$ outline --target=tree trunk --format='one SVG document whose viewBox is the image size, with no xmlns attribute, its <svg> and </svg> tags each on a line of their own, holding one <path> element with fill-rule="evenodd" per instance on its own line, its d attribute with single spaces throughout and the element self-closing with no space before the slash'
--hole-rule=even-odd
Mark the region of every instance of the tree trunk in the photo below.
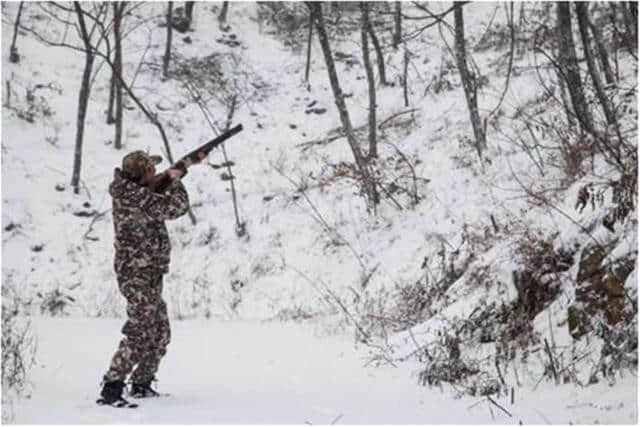
<svg viewBox="0 0 640 427">
<path fill-rule="evenodd" d="M 10 54 L 9 58 L 11 63 L 19 63 L 20 58 L 16 44 L 17 40 L 18 30 L 20 25 L 20 21 L 24 3 L 22 0 L 19 5 L 14 26 L 14 32 L 10 49 Z"/>
<path fill-rule="evenodd" d="M 409 106 L 408 89 L 408 72 L 409 56 L 409 52 L 405 45 L 405 49 L 403 59 L 404 59 L 403 64 L 403 81 L 402 79 L 403 87 L 403 92 L 405 108 Z"/>
<path fill-rule="evenodd" d="M 625 44 L 631 49 L 637 50 L 637 19 L 634 23 L 633 13 L 631 7 L 632 2 L 620 2 L 620 6 L 622 7 L 623 15 L 623 20 L 625 28 Z"/>
<path fill-rule="evenodd" d="M 591 115 L 587 105 L 584 93 L 572 32 L 570 9 L 570 3 L 566 2 L 556 2 L 558 19 L 557 25 L 559 44 L 559 62 L 562 73 L 567 85 L 577 119 L 581 127 L 590 133 L 594 133 L 593 123 Z"/>
<path fill-rule="evenodd" d="M 114 113 L 116 82 L 116 78 L 113 72 L 110 79 L 109 89 L 108 108 L 106 114 L 106 123 L 109 125 L 115 123 Z M 114 5 L 117 3 L 113 3 Z"/>
<path fill-rule="evenodd" d="M 395 4 L 394 23 L 393 47 L 397 50 L 401 42 L 402 35 L 401 24 L 401 2 L 396 0 Z"/>
<path fill-rule="evenodd" d="M 387 86 L 388 84 L 386 78 L 385 66 L 383 52 L 381 46 L 377 37 L 374 31 L 373 26 L 369 20 L 368 11 L 367 12 L 367 27 L 366 29 L 371 38 L 373 44 L 376 51 L 377 58 L 377 62 L 381 84 Z"/>
<path fill-rule="evenodd" d="M 631 26 L 633 34 L 633 47 L 637 50 L 638 25 L 638 14 L 637 10 L 638 2 L 636 1 L 630 1 L 629 4 L 630 17 L 631 21 Z"/>
<path fill-rule="evenodd" d="M 363 55 L 363 60 L 368 82 L 369 102 L 369 113 L 368 117 L 369 129 L 369 148 L 368 159 L 378 158 L 377 150 L 376 135 L 376 96 L 375 77 L 371 63 L 368 42 L 368 34 L 370 30 L 368 2 L 361 2 L 360 5 L 362 16 L 361 31 L 361 35 Z"/>
<path fill-rule="evenodd" d="M 356 164 L 362 177 L 362 183 L 367 202 L 367 207 L 375 212 L 376 206 L 379 200 L 375 184 L 366 161 L 361 151 L 357 140 L 355 136 L 338 78 L 333 59 L 322 13 L 322 4 L 315 2 L 308 2 L 307 5 L 310 9 L 315 23 L 320 43 L 326 63 L 330 82 L 344 131 L 355 159 Z"/>
<path fill-rule="evenodd" d="M 236 224 L 236 229 L 235 229 L 237 237 L 243 237 L 246 233 L 246 221 L 240 221 L 237 198 L 237 194 L 234 183 L 235 179 L 231 167 L 231 163 L 228 158 L 224 142 L 220 146 L 223 153 L 224 162 L 227 166 L 227 173 L 228 173 L 231 190 L 234 213 Z M 237 96 L 238 95 L 234 94 L 230 104 L 225 127 L 225 132 L 229 131 L 235 111 Z"/>
<path fill-rule="evenodd" d="M 106 114 L 106 124 L 110 125 L 115 123 L 114 113 L 116 81 L 117 79 L 114 72 L 112 71 L 109 84 L 109 93 L 107 109 Z M 108 38 L 105 34 L 106 46 L 106 51 L 105 55 L 111 58 L 111 45 L 108 41 Z M 114 22 L 117 15 L 117 11 L 115 7 L 113 8 L 114 16 Z M 115 33 L 114 38 L 115 40 Z"/>
<path fill-rule="evenodd" d="M 121 28 L 126 2 L 113 2 L 114 14 L 114 26 L 115 52 L 114 65 L 118 74 L 122 75 L 122 63 Z M 118 79 L 114 79 L 115 83 L 115 106 L 116 110 L 115 125 L 115 133 L 114 146 L 117 150 L 122 148 L 123 109 L 123 92 L 121 84 Z"/>
<path fill-rule="evenodd" d="M 163 59 L 163 76 L 165 79 L 168 78 L 168 71 L 171 53 L 172 33 L 172 22 L 173 6 L 173 2 L 169 1 L 168 3 L 166 19 L 167 27 L 167 33 L 165 53 Z"/>
<path fill-rule="evenodd" d="M 79 2 L 74 2 L 74 7 L 76 12 L 81 34 L 82 40 L 85 47 L 85 64 L 79 96 L 77 116 L 77 122 L 75 144 L 73 169 L 71 185 L 77 195 L 79 192 L 79 187 L 81 171 L 83 141 L 85 121 L 90 91 L 91 74 L 94 61 L 94 56 L 90 42 L 90 37 L 87 30 L 82 9 Z"/>
<path fill-rule="evenodd" d="M 592 50 L 591 43 L 589 36 L 589 19 L 586 2 L 574 2 L 581 37 L 583 46 L 584 53 L 592 80 L 594 84 L 596 95 L 601 105 L 608 124 L 610 125 L 616 123 L 616 118 L 612 107 L 607 96 L 602 80 L 598 71 L 596 65 Z"/>
<path fill-rule="evenodd" d="M 486 143 L 485 136 L 479 113 L 477 101 L 477 88 L 474 76 L 468 68 L 467 64 L 462 3 L 455 2 L 454 18 L 455 24 L 455 51 L 458 68 L 466 98 L 476 142 L 476 149 L 481 160 L 482 152 L 486 147 Z"/>
<path fill-rule="evenodd" d="M 608 85 L 614 84 L 615 80 L 614 75 L 610 65 L 608 54 L 603 39 L 602 33 L 600 28 L 596 26 L 589 20 L 589 26 L 594 38 L 595 43 L 597 47 L 599 57 L 603 72 L 605 76 L 605 79 Z"/>
<path fill-rule="evenodd" d="M 218 18 L 219 24 L 223 24 L 226 23 L 227 15 L 228 11 L 229 3 L 228 1 L 224 1 L 219 15 Z"/>
<path fill-rule="evenodd" d="M 561 70 L 557 70 L 558 86 L 559 84 L 561 98 L 567 119 L 568 126 L 572 129 L 575 128 L 575 114 L 571 108 L 571 103 L 568 96 L 564 77 Z"/>
<path fill-rule="evenodd" d="M 616 2 L 610 2 L 609 5 L 611 9 L 612 13 L 610 14 L 610 18 L 613 29 L 612 35 L 613 55 L 614 62 L 615 68 L 615 77 L 616 81 L 620 81 L 619 66 L 618 55 L 618 51 L 621 41 L 621 35 L 617 27 L 617 11 Z"/>
<path fill-rule="evenodd" d="M 305 76 L 305 80 L 308 84 L 309 80 L 310 65 L 311 51 L 312 44 L 313 24 L 313 17 L 311 12 L 310 10 L 309 17 L 309 30 L 308 35 L 307 54 L 306 59 Z"/>
<path fill-rule="evenodd" d="M 189 28 L 191 28 L 191 25 L 193 21 L 193 12 L 195 4 L 195 1 L 186 1 L 185 4 L 185 14 L 187 19 L 189 23 Z"/>
</svg>

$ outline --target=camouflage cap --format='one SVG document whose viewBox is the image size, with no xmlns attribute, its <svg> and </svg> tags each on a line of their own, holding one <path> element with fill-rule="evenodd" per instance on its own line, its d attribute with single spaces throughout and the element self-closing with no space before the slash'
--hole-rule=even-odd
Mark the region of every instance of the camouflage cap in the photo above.
<svg viewBox="0 0 640 427">
<path fill-rule="evenodd" d="M 157 155 L 150 155 L 143 151 L 137 150 L 125 155 L 122 161 L 122 171 L 129 175 L 132 178 L 137 178 L 142 177 L 149 166 L 158 164 L 162 162 L 162 157 Z"/>
</svg>

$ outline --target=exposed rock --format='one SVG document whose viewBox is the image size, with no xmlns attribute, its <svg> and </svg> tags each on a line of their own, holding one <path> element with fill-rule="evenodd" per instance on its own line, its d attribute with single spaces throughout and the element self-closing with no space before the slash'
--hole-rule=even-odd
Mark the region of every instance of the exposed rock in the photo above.
<svg viewBox="0 0 640 427">
<path fill-rule="evenodd" d="M 573 260 L 573 254 L 563 249 L 556 250 L 553 246 L 552 235 L 547 238 L 535 237 L 525 239 L 518 251 L 523 260 L 524 268 L 513 272 L 513 283 L 518 293 L 517 305 L 521 307 L 521 311 L 526 314 L 529 320 L 533 320 L 558 294 L 560 290 L 560 279 L 557 274 L 566 271 L 571 267 Z"/>
<path fill-rule="evenodd" d="M 576 301 L 569 309 L 568 325 L 570 334 L 576 339 L 580 337 L 590 329 L 589 318 L 600 313 L 608 324 L 612 326 L 620 322 L 625 302 L 624 284 L 629 274 L 633 271 L 635 263 L 635 257 L 631 254 L 612 263 L 602 263 L 616 245 L 617 239 L 604 246 L 596 244 L 585 247 L 582 253 L 576 280 Z"/>
</svg>

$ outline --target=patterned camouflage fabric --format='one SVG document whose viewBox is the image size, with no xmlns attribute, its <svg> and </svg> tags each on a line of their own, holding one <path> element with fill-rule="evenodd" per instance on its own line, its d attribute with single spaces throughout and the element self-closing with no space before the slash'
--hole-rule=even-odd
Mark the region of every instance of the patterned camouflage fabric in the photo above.
<svg viewBox="0 0 640 427">
<path fill-rule="evenodd" d="M 112 359 L 110 367 L 104 378 L 108 381 L 125 380 L 128 374 L 135 368 L 130 378 L 133 383 L 144 383 L 153 379 L 162 358 L 166 353 L 171 336 L 166 304 L 162 298 L 162 274 L 153 275 L 147 269 L 118 283 L 120 290 L 127 300 L 127 311 L 128 319 L 121 331 L 125 335 Z"/>
<path fill-rule="evenodd" d="M 187 212 L 189 204 L 187 192 L 180 181 L 174 181 L 164 194 L 158 194 L 141 185 L 122 177 L 120 169 L 116 169 L 114 179 L 109 190 L 113 200 L 113 216 L 115 231 L 115 260 L 114 265 L 120 290 L 127 300 L 127 312 L 128 318 L 121 332 L 126 336 L 121 341 L 107 373 L 104 377 L 105 381 L 125 380 L 128 374 L 136 367 L 131 376 L 132 382 L 141 383 L 152 380 L 170 340 L 170 328 L 166 305 L 162 298 L 162 275 L 168 271 L 171 249 L 168 234 L 164 221 L 180 217 Z"/>
<path fill-rule="evenodd" d="M 110 186 L 109 191 L 113 199 L 113 208 L 112 212 L 115 230 L 115 259 L 114 264 L 115 270 L 118 275 L 124 274 L 136 269 L 151 268 L 166 273 L 170 259 L 170 241 L 164 221 L 177 218 L 183 215 L 187 212 L 189 204 L 187 192 L 180 181 L 174 181 L 164 194 L 158 194 L 121 176 L 120 171 L 116 170 L 114 180 Z"/>
</svg>

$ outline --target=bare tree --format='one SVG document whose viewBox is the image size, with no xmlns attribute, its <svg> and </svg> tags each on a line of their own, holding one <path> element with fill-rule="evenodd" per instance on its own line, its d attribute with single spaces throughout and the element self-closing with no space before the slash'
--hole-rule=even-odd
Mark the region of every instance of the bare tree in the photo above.
<svg viewBox="0 0 640 427">
<path fill-rule="evenodd" d="M 609 61 L 609 56 L 605 45 L 603 39 L 602 33 L 600 27 L 593 24 L 593 22 L 589 20 L 588 24 L 593 35 L 595 43 L 597 47 L 600 62 L 607 84 L 610 85 L 614 83 L 615 81 L 614 75 Z"/>
<path fill-rule="evenodd" d="M 620 2 L 620 6 L 622 9 L 623 20 L 625 28 L 625 40 L 627 45 L 632 49 L 637 50 L 637 2 L 631 1 L 626 2 Z"/>
<path fill-rule="evenodd" d="M 402 37 L 401 18 L 402 20 L 401 7 L 401 1 L 395 1 L 394 22 L 393 44 L 394 50 L 398 48 L 401 42 Z"/>
<path fill-rule="evenodd" d="M 638 6 L 637 1 L 629 1 L 628 4 L 629 4 L 630 18 L 634 36 L 634 44 L 637 50 L 638 23 L 638 15 L 637 8 Z"/>
<path fill-rule="evenodd" d="M 168 3 L 166 19 L 167 27 L 167 35 L 166 40 L 165 53 L 163 59 L 163 74 L 164 78 L 168 78 L 168 71 L 171 53 L 172 33 L 172 26 L 173 2 L 169 1 Z"/>
<path fill-rule="evenodd" d="M 609 2 L 608 4 L 612 12 L 608 14 L 613 30 L 611 35 L 612 37 L 612 50 L 613 60 L 615 67 L 615 75 L 616 81 L 620 81 L 618 54 L 620 44 L 624 40 L 624 36 L 618 28 L 617 15 L 618 17 L 616 2 Z"/>
<path fill-rule="evenodd" d="M 377 61 L 380 79 L 382 85 L 387 86 L 388 84 L 386 79 L 386 75 L 384 57 L 381 45 L 376 35 L 370 20 L 369 18 L 368 7 L 367 8 L 367 26 L 366 30 L 371 38 L 373 44 L 376 51 Z"/>
<path fill-rule="evenodd" d="M 19 63 L 20 58 L 16 44 L 17 40 L 18 30 L 20 26 L 20 21 L 24 3 L 22 0 L 19 5 L 14 26 L 14 32 L 10 49 L 10 54 L 9 58 L 11 63 Z"/>
<path fill-rule="evenodd" d="M 222 7 L 219 15 L 218 16 L 218 21 L 220 25 L 226 23 L 228 10 L 229 6 L 229 2 L 227 1 L 223 1 Z"/>
<path fill-rule="evenodd" d="M 189 28 L 193 22 L 193 12 L 195 4 L 195 1 L 186 1 L 185 4 L 185 14 L 187 19 L 189 23 Z"/>
<path fill-rule="evenodd" d="M 85 23 L 84 12 L 81 7 L 80 2 L 73 2 L 80 29 L 80 35 L 85 48 L 85 64 L 82 79 L 81 88 L 79 93 L 75 144 L 73 169 L 71 185 L 77 195 L 79 192 L 79 188 L 82 158 L 82 152 L 85 121 L 90 91 L 91 74 L 95 58 L 94 56 L 90 33 L 88 31 Z"/>
<path fill-rule="evenodd" d="M 126 2 L 112 2 L 114 13 L 114 28 L 115 50 L 114 65 L 115 69 L 114 73 L 122 75 L 122 34 L 121 30 L 123 17 L 126 5 Z M 121 83 L 119 79 L 112 77 L 114 82 L 115 100 L 116 115 L 115 120 L 115 129 L 114 146 L 117 150 L 122 148 L 123 109 L 123 92 Z"/>
<path fill-rule="evenodd" d="M 361 36 L 364 67 L 366 72 L 368 84 L 369 102 L 369 114 L 368 118 L 369 128 L 369 148 L 368 159 L 378 158 L 377 150 L 376 135 L 376 96 L 375 77 L 371 63 L 368 42 L 368 34 L 370 34 L 369 9 L 368 2 L 362 1 L 360 7 L 362 16 L 361 29 Z"/>
<path fill-rule="evenodd" d="M 403 59 L 403 77 L 402 81 L 403 85 L 403 91 L 404 103 L 405 107 L 409 107 L 408 88 L 408 68 L 410 56 L 410 53 L 405 44 Z"/>
<path fill-rule="evenodd" d="M 567 93 L 566 84 L 561 72 L 558 72 L 557 75 L 559 89 L 561 98 L 567 121 L 569 128 L 573 129 L 576 125 L 575 120 L 575 114 L 574 114 L 571 106 L 571 102 Z"/>
<path fill-rule="evenodd" d="M 306 59 L 305 76 L 305 80 L 308 84 L 309 80 L 310 65 L 311 57 L 312 38 L 313 32 L 313 18 L 310 10 L 309 17 L 309 28 L 308 33 L 307 54 Z"/>
<path fill-rule="evenodd" d="M 379 202 L 379 197 L 376 189 L 376 185 L 366 161 L 361 151 L 352 126 L 342 91 L 339 82 L 325 26 L 322 10 L 322 4 L 315 2 L 307 2 L 307 6 L 309 7 L 312 14 L 325 60 L 327 65 L 327 69 L 336 105 L 339 113 L 343 128 L 352 152 L 361 177 L 364 193 L 366 197 L 368 208 L 375 213 L 376 206 Z"/>
<path fill-rule="evenodd" d="M 115 123 L 114 111 L 115 105 L 116 76 L 112 73 L 109 85 L 109 92 L 108 105 L 106 113 L 106 123 L 110 125 Z"/>
<path fill-rule="evenodd" d="M 583 86 L 572 33 L 570 3 L 564 2 L 556 2 L 557 14 L 557 23 L 559 56 L 558 61 L 561 73 L 567 85 L 572 102 L 574 111 L 581 127 L 590 133 L 594 133 L 593 122 L 586 100 Z"/>
<path fill-rule="evenodd" d="M 607 96 L 602 80 L 598 71 L 592 50 L 591 41 L 589 35 L 589 24 L 590 20 L 588 14 L 587 4 L 584 2 L 574 2 L 585 57 L 587 62 L 589 72 L 595 88 L 596 95 L 602 108 L 608 124 L 612 124 L 616 123 L 616 119 L 614 111 Z"/>
<path fill-rule="evenodd" d="M 238 210 L 237 194 L 234 182 L 235 182 L 235 178 L 232 172 L 231 167 L 232 162 L 229 161 L 225 147 L 225 143 L 221 144 L 221 148 L 227 169 L 227 173 L 229 178 L 232 196 L 232 200 L 234 209 L 234 215 L 236 223 L 236 228 L 235 230 L 237 237 L 242 237 L 246 235 L 246 221 L 241 221 Z M 229 110 L 225 127 L 225 132 L 229 131 L 231 126 L 236 104 L 237 96 L 234 94 L 230 103 Z"/>
<path fill-rule="evenodd" d="M 486 146 L 486 141 L 483 127 L 481 121 L 477 101 L 477 81 L 475 77 L 469 69 L 467 65 L 466 43 L 465 42 L 463 12 L 462 4 L 459 2 L 454 2 L 455 6 L 454 14 L 455 30 L 455 54 L 458 68 L 466 98 L 475 138 L 475 147 L 481 160 L 482 152 Z"/>
</svg>

